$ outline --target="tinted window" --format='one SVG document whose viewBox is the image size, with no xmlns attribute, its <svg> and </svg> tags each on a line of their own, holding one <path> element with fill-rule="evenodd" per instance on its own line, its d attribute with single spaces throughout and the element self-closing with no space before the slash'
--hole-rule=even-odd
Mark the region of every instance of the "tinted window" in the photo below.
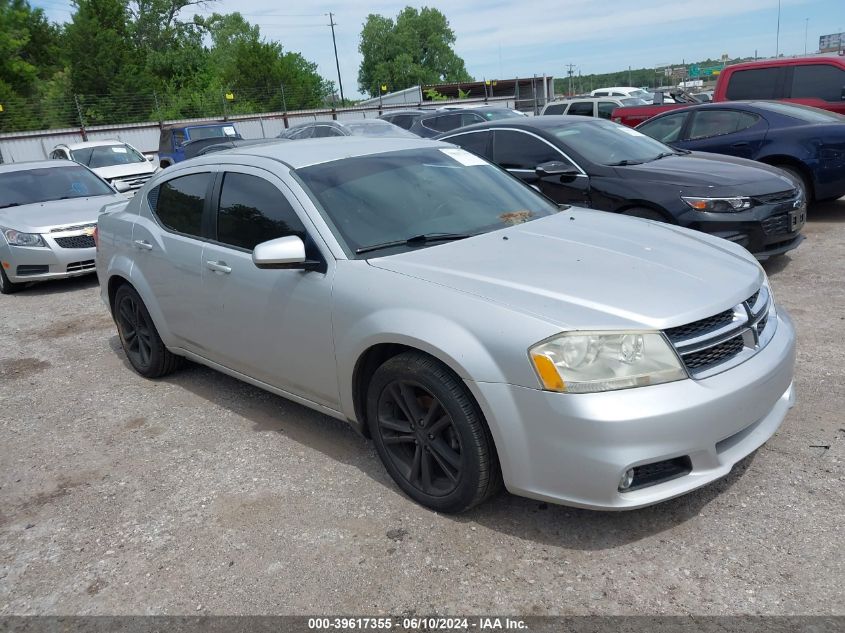
<svg viewBox="0 0 845 633">
<path fill-rule="evenodd" d="M 343 136 L 343 133 L 339 130 L 331 126 L 323 125 L 315 126 L 313 137 L 318 138 L 332 137 L 339 136 Z"/>
<path fill-rule="evenodd" d="M 609 92 L 607 91 L 594 91 L 591 95 L 599 97 L 604 96 L 609 96 Z"/>
<path fill-rule="evenodd" d="M 76 198 L 114 194 L 113 190 L 103 181 L 84 167 L 72 165 L 68 166 L 59 164 L 54 167 L 10 171 L 0 174 L 0 208 L 31 204 L 67 198 Z M 32 210 L 35 214 L 43 209 L 39 207 Z"/>
<path fill-rule="evenodd" d="M 620 106 L 614 102 L 608 102 L 604 101 L 598 103 L 597 111 L 597 115 L 602 118 L 610 119 L 613 110 Z"/>
<path fill-rule="evenodd" d="M 760 118 L 756 115 L 745 112 L 722 110 L 699 110 L 694 115 L 689 134 L 689 139 L 698 139 L 733 133 L 743 130 L 755 124 Z"/>
<path fill-rule="evenodd" d="M 815 98 L 833 102 L 840 102 L 842 98 L 842 91 L 845 87 L 845 70 L 828 64 L 813 64 L 794 67 L 791 98 Z"/>
<path fill-rule="evenodd" d="M 534 136 L 521 132 L 503 130 L 495 132 L 495 162 L 506 169 L 519 169 L 534 170 L 536 166 L 544 162 L 564 160 L 560 152 L 547 143 Z"/>
<path fill-rule="evenodd" d="M 250 175 L 230 172 L 225 174 L 220 196 L 217 224 L 217 240 L 226 244 L 251 250 L 258 244 L 273 239 L 295 234 L 305 241 L 305 229 L 290 204 L 280 190 L 261 178 Z"/>
<path fill-rule="evenodd" d="M 631 165 L 656 160 L 661 154 L 674 152 L 671 148 L 631 128 L 602 119 L 582 120 L 547 130 L 556 137 L 563 148 L 583 157 L 594 163 L 606 165 Z"/>
<path fill-rule="evenodd" d="M 573 102 L 570 106 L 567 112 L 568 115 L 572 115 L 593 116 L 593 102 L 582 102 Z"/>
<path fill-rule="evenodd" d="M 423 125 L 431 129 L 443 132 L 461 127 L 461 114 L 447 114 L 429 118 L 424 120 L 423 121 Z"/>
<path fill-rule="evenodd" d="M 223 126 L 201 127 L 186 128 L 191 140 L 225 137 L 234 137 L 238 135 L 233 125 L 221 125 Z"/>
<path fill-rule="evenodd" d="M 677 141 L 682 128 L 687 117 L 687 113 L 678 113 L 650 120 L 637 127 L 637 130 L 659 141 L 666 143 Z"/>
<path fill-rule="evenodd" d="M 211 174 L 203 173 L 185 176 L 173 179 L 161 184 L 150 192 L 148 200 L 160 222 L 168 229 L 181 233 L 194 236 L 202 236 L 202 218 L 205 199 L 209 183 L 211 179 Z"/>
<path fill-rule="evenodd" d="M 488 131 L 482 132 L 473 132 L 457 135 L 444 140 L 447 142 L 454 143 L 475 154 L 491 160 L 491 154 L 490 141 L 492 137 L 492 133 Z"/>
<path fill-rule="evenodd" d="M 389 119 L 393 124 L 407 130 L 411 127 L 416 117 L 412 115 L 397 115 Z"/>
<path fill-rule="evenodd" d="M 726 96 L 728 100 L 759 99 L 774 99 L 779 97 L 778 85 L 781 69 L 776 67 L 745 70 L 735 72 L 730 75 Z"/>
<path fill-rule="evenodd" d="M 381 256 L 393 251 L 436 246 L 437 242 L 407 245 L 403 242 L 410 237 L 430 233 L 477 234 L 522 223 L 557 213 L 559 209 L 540 194 L 491 165 L 482 164 L 462 150 L 455 148 L 420 147 L 414 149 L 350 158 L 298 169 L 297 173 L 339 239 L 351 250 L 397 240 L 400 244 L 375 250 L 370 254 L 362 252 L 361 257 Z"/>
<path fill-rule="evenodd" d="M 567 104 L 565 102 L 560 104 L 554 104 L 547 106 L 543 113 L 545 115 L 558 115 L 563 114 L 566 108 Z"/>
</svg>

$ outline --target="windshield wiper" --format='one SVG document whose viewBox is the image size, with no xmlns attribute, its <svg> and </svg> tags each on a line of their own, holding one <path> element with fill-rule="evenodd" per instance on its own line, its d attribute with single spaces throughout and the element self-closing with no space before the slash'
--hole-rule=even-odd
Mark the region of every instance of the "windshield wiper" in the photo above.
<svg viewBox="0 0 845 633">
<path fill-rule="evenodd" d="M 658 160 L 666 157 L 679 155 L 680 154 L 676 151 L 673 151 L 669 152 L 664 152 L 659 154 L 654 158 L 649 161 L 650 162 Z"/>
<path fill-rule="evenodd" d="M 617 162 L 608 164 L 607 166 L 623 166 L 636 165 L 643 164 L 644 161 L 638 160 L 622 160 Z"/>
<path fill-rule="evenodd" d="M 444 241 L 453 241 L 472 237 L 473 234 L 451 233 L 430 233 L 417 235 L 401 240 L 397 240 L 366 246 L 356 249 L 355 253 L 360 254 L 392 247 L 405 246 L 411 246 L 433 242 Z"/>
</svg>

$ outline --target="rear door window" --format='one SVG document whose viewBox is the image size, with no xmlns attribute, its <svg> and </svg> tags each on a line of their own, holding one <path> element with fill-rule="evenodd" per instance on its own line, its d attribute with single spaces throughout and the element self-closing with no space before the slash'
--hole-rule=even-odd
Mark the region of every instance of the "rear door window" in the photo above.
<svg viewBox="0 0 845 633">
<path fill-rule="evenodd" d="M 726 96 L 730 100 L 737 100 L 776 99 L 780 97 L 780 86 L 782 79 L 783 67 L 773 67 L 735 71 L 730 76 Z"/>
<path fill-rule="evenodd" d="M 228 171 L 224 176 L 219 202 L 216 225 L 217 241 L 227 245 L 252 251 L 257 244 L 281 237 L 295 235 L 305 241 L 306 235 L 305 228 L 290 203 L 280 190 L 269 182 L 257 176 Z"/>
<path fill-rule="evenodd" d="M 581 101 L 576 101 L 571 104 L 567 112 L 568 115 L 579 115 L 592 117 L 594 113 L 594 106 L 593 102 Z"/>
<path fill-rule="evenodd" d="M 415 116 L 411 115 L 396 115 L 391 118 L 390 122 L 404 129 L 409 129 L 413 124 Z"/>
<path fill-rule="evenodd" d="M 606 119 L 611 119 L 611 114 L 617 107 L 621 107 L 615 102 L 607 101 L 602 101 L 598 103 L 597 110 L 597 116 Z"/>
<path fill-rule="evenodd" d="M 471 152 L 492 161 L 492 149 L 491 145 L 492 135 L 491 131 L 483 131 L 479 132 L 470 132 L 453 136 L 444 141 L 454 143 Z"/>
<path fill-rule="evenodd" d="M 751 113 L 738 111 L 713 109 L 714 110 L 701 110 L 694 113 L 690 130 L 688 136 L 690 140 L 706 138 L 738 132 L 748 128 L 755 124 L 760 118 L 756 115 Z"/>
<path fill-rule="evenodd" d="M 148 196 L 148 201 L 155 215 L 163 226 L 172 231 L 194 237 L 201 237 L 203 233 L 202 228 L 202 221 L 206 198 L 211 180 L 211 173 L 198 173 L 175 178 L 165 182 L 152 190 Z"/>
<path fill-rule="evenodd" d="M 558 115 L 563 114 L 566 109 L 567 105 L 565 102 L 560 104 L 552 104 L 546 107 L 545 111 L 542 113 L 545 115 Z"/>
<path fill-rule="evenodd" d="M 462 127 L 462 115 L 459 113 L 451 113 L 425 119 L 423 122 L 424 126 L 436 131 L 445 132 Z"/>
<path fill-rule="evenodd" d="M 494 137 L 494 154 L 495 162 L 505 169 L 534 170 L 541 163 L 552 161 L 566 161 L 562 154 L 552 146 L 539 138 L 528 133 L 509 130 L 496 130 Z"/>
<path fill-rule="evenodd" d="M 812 98 L 824 100 L 830 102 L 841 102 L 845 85 L 845 69 L 827 64 L 809 64 L 807 65 L 794 66 L 790 98 Z"/>
</svg>

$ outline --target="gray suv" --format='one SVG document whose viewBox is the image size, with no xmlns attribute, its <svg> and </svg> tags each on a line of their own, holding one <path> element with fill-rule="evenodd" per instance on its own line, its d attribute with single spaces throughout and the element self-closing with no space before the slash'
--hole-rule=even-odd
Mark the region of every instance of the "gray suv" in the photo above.
<svg viewBox="0 0 845 633">
<path fill-rule="evenodd" d="M 775 305 L 764 270 L 742 247 L 708 235 L 656 222 L 557 205 L 487 161 L 446 143 L 411 139 L 342 138 L 243 147 L 182 163 L 154 176 L 135 198 L 100 215 L 97 266 L 104 301 L 113 315 L 125 353 L 135 370 L 150 379 L 165 376 L 188 358 L 345 421 L 372 440 L 389 474 L 413 500 L 438 511 L 458 513 L 492 496 L 503 483 L 513 494 L 596 509 L 633 509 L 680 495 L 726 475 L 735 463 L 762 445 L 778 428 L 793 403 L 794 330 L 786 313 Z"/>
</svg>

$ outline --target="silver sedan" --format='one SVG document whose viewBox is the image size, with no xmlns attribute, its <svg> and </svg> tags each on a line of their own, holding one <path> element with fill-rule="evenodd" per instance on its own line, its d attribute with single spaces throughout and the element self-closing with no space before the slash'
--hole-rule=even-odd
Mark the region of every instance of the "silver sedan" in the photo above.
<svg viewBox="0 0 845 633">
<path fill-rule="evenodd" d="M 597 509 L 628 509 L 652 504 L 693 490 L 724 475 L 775 432 L 793 404 L 794 329 L 786 313 L 776 306 L 764 271 L 743 248 L 720 239 L 660 223 L 556 205 L 499 168 L 452 145 L 424 140 L 343 138 L 241 148 L 182 163 L 155 176 L 133 200 L 100 216 L 97 267 L 104 302 L 111 308 L 126 355 L 138 373 L 154 379 L 177 369 L 182 358 L 189 358 L 347 422 L 373 440 L 386 469 L 401 489 L 416 501 L 438 511 L 458 512 L 479 503 L 504 486 L 514 494 Z"/>
<path fill-rule="evenodd" d="M 0 293 L 7 294 L 20 290 L 29 282 L 70 277 L 94 272 L 95 247 L 93 234 L 100 209 L 106 204 L 125 200 L 124 196 L 118 195 L 114 189 L 87 168 L 66 160 L 53 160 L 16 163 L 0 166 Z"/>
</svg>

